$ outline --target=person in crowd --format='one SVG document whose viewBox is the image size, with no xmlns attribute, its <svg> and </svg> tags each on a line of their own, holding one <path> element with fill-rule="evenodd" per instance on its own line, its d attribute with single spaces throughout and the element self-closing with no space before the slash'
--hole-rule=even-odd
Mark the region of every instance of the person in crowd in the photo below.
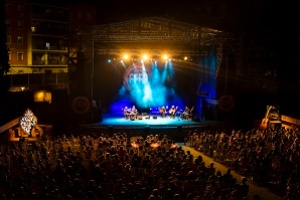
<svg viewBox="0 0 300 200">
<path fill-rule="evenodd" d="M 299 197 L 298 185 L 299 153 L 298 131 L 279 129 L 261 131 L 257 130 L 243 131 L 220 132 L 216 131 L 198 130 L 197 135 L 201 142 L 193 144 L 193 148 L 198 149 L 200 145 L 203 153 L 213 157 L 218 161 L 227 165 L 229 170 L 224 174 L 217 170 L 212 163 L 205 163 L 201 156 L 194 158 L 190 151 L 184 151 L 181 146 L 174 145 L 173 139 L 162 134 L 142 136 L 138 134 L 129 136 L 124 132 L 117 132 L 113 134 L 89 132 L 52 137 L 45 137 L 30 145 L 26 142 L 17 142 L 8 143 L 6 148 L 1 148 L 0 161 L 0 192 L 3 198 L 10 199 L 110 199 L 133 199 L 137 197 L 141 199 L 167 199 L 171 198 L 178 199 L 247 199 L 249 191 L 247 180 L 253 181 L 268 187 L 271 183 L 276 185 L 277 192 L 282 193 L 288 199 L 295 199 Z M 231 175 L 232 163 L 238 165 L 236 172 L 244 176 L 240 183 Z M 247 163 L 243 158 L 248 157 Z"/>
</svg>

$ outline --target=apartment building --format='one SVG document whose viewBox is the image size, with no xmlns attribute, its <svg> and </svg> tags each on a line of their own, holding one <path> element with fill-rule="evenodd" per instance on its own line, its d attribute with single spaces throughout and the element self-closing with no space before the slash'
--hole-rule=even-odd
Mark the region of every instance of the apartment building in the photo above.
<svg viewBox="0 0 300 200">
<path fill-rule="evenodd" d="M 64 4 L 42 4 L 29 0 L 6 0 L 5 5 L 6 17 L 5 22 L 7 26 L 7 45 L 9 49 L 9 62 L 11 69 L 8 74 L 25 74 L 48 73 L 68 73 L 69 42 L 70 34 L 76 34 L 76 29 L 80 27 L 96 25 L 96 9 L 90 6 L 73 4 L 72 5 Z"/>
<path fill-rule="evenodd" d="M 7 41 L 10 69 L 7 75 L 10 79 L 10 92 L 15 94 L 16 98 L 10 102 L 17 102 L 21 100 L 20 95 L 29 99 L 27 100 L 23 99 L 36 113 L 41 119 L 40 123 L 47 123 L 58 119 L 58 121 L 67 119 L 69 100 L 69 63 L 70 57 L 76 57 L 76 50 L 80 48 L 75 44 L 71 42 L 72 34 L 76 36 L 76 29 L 97 24 L 96 8 L 92 5 L 87 5 L 54 1 L 47 2 L 42 0 L 5 0 L 5 21 L 7 28 Z M 23 112 L 22 107 L 21 110 L 16 112 Z"/>
</svg>

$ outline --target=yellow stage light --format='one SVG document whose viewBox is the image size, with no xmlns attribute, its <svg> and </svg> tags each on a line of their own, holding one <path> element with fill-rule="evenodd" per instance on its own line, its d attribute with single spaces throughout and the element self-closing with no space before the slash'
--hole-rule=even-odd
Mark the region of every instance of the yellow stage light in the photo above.
<svg viewBox="0 0 300 200">
<path fill-rule="evenodd" d="M 142 58 L 144 61 L 148 59 L 148 55 L 146 54 L 145 53 L 142 57 Z"/>
<path fill-rule="evenodd" d="M 127 54 L 126 54 L 123 56 L 124 60 L 128 60 L 129 59 L 129 55 Z"/>
<path fill-rule="evenodd" d="M 168 55 L 163 55 L 163 59 L 166 60 L 168 59 Z"/>
</svg>

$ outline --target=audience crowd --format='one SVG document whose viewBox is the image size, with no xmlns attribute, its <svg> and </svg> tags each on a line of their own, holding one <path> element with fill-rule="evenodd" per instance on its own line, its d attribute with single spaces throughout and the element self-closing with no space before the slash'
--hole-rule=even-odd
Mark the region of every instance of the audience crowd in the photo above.
<svg viewBox="0 0 300 200">
<path fill-rule="evenodd" d="M 233 130 L 227 134 L 225 131 L 213 132 L 215 133 L 207 131 L 199 133 L 195 132 L 189 134 L 189 139 L 190 145 L 209 156 L 213 157 L 217 161 L 223 163 L 236 172 L 244 176 L 255 183 L 273 190 L 273 191 L 289 200 L 298 199 L 300 198 L 300 189 L 299 185 L 300 181 L 299 175 L 300 153 L 299 130 L 295 129 L 276 128 L 274 129 L 259 130 L 255 129 L 247 131 Z"/>
<path fill-rule="evenodd" d="M 94 200 L 98 199 L 123 200 L 129 199 L 152 200 L 162 199 L 179 200 L 237 200 L 250 199 L 248 195 L 249 187 L 247 179 L 267 187 L 271 184 L 289 200 L 298 199 L 299 195 L 299 181 L 297 167 L 299 163 L 299 150 L 298 131 L 282 129 L 268 130 L 262 131 L 257 130 L 243 131 L 206 131 L 191 130 L 186 136 L 184 143 L 214 158 L 216 162 L 222 162 L 228 166 L 228 172 L 223 174 L 214 167 L 214 163 L 204 163 L 202 156 L 194 157 L 190 151 L 186 151 L 169 136 L 149 134 L 143 137 L 139 134 L 129 137 L 126 132 L 106 133 L 95 133 L 73 134 L 50 137 L 46 135 L 39 137 L 36 142 L 13 142 L 1 145 L 0 164 L 0 199 L 31 199 Z M 231 175 L 231 169 L 244 176 L 240 183 Z"/>
</svg>

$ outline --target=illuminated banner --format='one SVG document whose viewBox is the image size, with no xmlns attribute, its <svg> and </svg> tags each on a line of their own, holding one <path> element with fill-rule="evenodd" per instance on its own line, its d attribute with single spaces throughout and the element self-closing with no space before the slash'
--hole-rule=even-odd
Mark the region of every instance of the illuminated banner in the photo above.
<svg viewBox="0 0 300 200">
<path fill-rule="evenodd" d="M 283 122 L 292 123 L 290 124 L 300 125 L 300 120 L 298 119 L 292 118 L 285 115 L 281 115 L 281 119 Z"/>
</svg>

